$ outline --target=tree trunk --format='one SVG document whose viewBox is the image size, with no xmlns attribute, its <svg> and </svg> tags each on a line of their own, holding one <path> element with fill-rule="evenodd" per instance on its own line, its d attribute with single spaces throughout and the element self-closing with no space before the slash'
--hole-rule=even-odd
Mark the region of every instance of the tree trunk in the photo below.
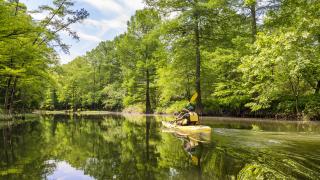
<svg viewBox="0 0 320 180">
<path fill-rule="evenodd" d="M 296 117 L 298 121 L 299 118 L 299 97 L 297 94 L 295 97 L 295 105 Z"/>
<path fill-rule="evenodd" d="M 150 77 L 149 73 L 149 69 L 147 69 L 146 72 L 146 114 L 150 114 L 152 113 L 151 109 L 150 94 L 150 82 L 149 75 Z"/>
<path fill-rule="evenodd" d="M 11 86 L 12 78 L 14 78 L 10 75 L 7 81 L 7 85 L 5 91 L 4 107 L 5 113 L 8 114 L 9 114 L 9 110 L 8 112 L 9 106 L 10 97 L 9 95 Z M 11 56 L 10 61 L 9 67 L 12 68 L 13 66 L 13 59 Z"/>
<path fill-rule="evenodd" d="M 102 67 L 101 62 L 99 62 L 98 71 L 99 82 L 99 86 L 98 86 L 101 90 L 103 88 L 102 84 L 101 71 L 101 65 Z"/>
<path fill-rule="evenodd" d="M 251 16 L 252 32 L 252 39 L 253 43 L 254 43 L 256 39 L 257 29 L 256 14 L 256 5 L 255 3 L 250 6 Z"/>
<path fill-rule="evenodd" d="M 19 0 L 15 0 L 16 4 L 15 11 L 15 16 L 17 16 L 19 8 Z"/>
<path fill-rule="evenodd" d="M 18 79 L 16 76 L 14 79 L 14 81 L 13 85 L 11 89 L 10 98 L 8 106 L 8 110 L 9 114 L 11 114 L 13 110 L 14 100 L 16 90 Z"/>
<path fill-rule="evenodd" d="M 76 111 L 76 107 L 75 94 L 75 87 L 72 87 L 72 104 L 73 108 L 72 106 L 73 112 L 74 114 Z"/>
<path fill-rule="evenodd" d="M 198 94 L 197 100 L 196 103 L 196 110 L 198 113 L 202 113 L 202 107 L 201 90 L 201 84 L 200 80 L 201 76 L 201 60 L 200 47 L 199 22 L 199 15 L 197 11 L 195 14 L 195 23 L 194 32 L 196 56 L 196 91 Z"/>
<path fill-rule="evenodd" d="M 96 96 L 96 63 L 94 63 L 93 66 L 94 66 L 93 71 L 94 69 L 93 76 L 93 98 L 92 109 L 95 110 Z"/>
<path fill-rule="evenodd" d="M 295 105 L 297 120 L 301 119 L 300 118 L 299 105 L 299 94 L 300 96 L 299 90 L 300 90 L 299 86 L 300 82 L 300 78 L 298 76 L 297 78 L 297 84 L 295 90 L 296 88 L 295 97 Z"/>
<path fill-rule="evenodd" d="M 315 90 L 315 94 L 320 94 L 320 80 L 318 80 L 317 83 L 317 85 Z M 320 43 L 320 34 L 316 35 L 318 36 L 318 43 Z"/>
<path fill-rule="evenodd" d="M 316 90 L 315 89 L 315 94 L 319 94 L 320 92 L 320 79 L 317 83 Z"/>
<path fill-rule="evenodd" d="M 9 104 L 9 99 L 10 95 L 9 97 L 10 88 L 12 79 L 11 75 L 7 81 L 7 85 L 5 91 L 4 107 L 4 111 L 5 109 L 6 113 L 10 113 L 8 112 Z"/>
<path fill-rule="evenodd" d="M 188 74 L 187 75 L 187 83 L 188 81 L 186 88 L 186 96 L 189 100 L 192 96 L 191 93 L 191 87 L 189 85 L 191 81 Z"/>
</svg>

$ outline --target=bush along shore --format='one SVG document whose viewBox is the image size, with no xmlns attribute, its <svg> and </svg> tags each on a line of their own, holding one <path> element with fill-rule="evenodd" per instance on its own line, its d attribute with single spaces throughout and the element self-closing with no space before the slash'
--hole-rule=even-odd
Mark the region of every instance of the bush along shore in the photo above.
<svg viewBox="0 0 320 180">
<path fill-rule="evenodd" d="M 222 117 L 229 118 L 227 117 L 234 118 L 254 118 L 259 119 L 280 120 L 287 120 L 294 121 L 298 120 L 305 121 L 310 121 L 314 120 L 315 121 L 320 120 L 315 118 L 310 118 L 306 115 L 302 114 L 301 116 L 297 118 L 295 114 L 273 114 L 269 112 L 261 112 L 242 114 L 223 113 L 219 112 L 221 113 L 207 113 L 201 114 L 201 116 L 206 117 Z M 84 111 L 77 111 L 73 112 L 73 110 L 40 110 L 34 111 L 34 114 L 45 115 L 72 115 L 72 114 L 81 116 L 84 115 L 124 115 L 128 114 L 135 115 L 142 115 L 147 114 L 143 111 L 133 111 L 130 107 L 130 112 L 129 110 L 119 111 L 118 112 L 112 111 L 106 111 L 102 110 L 98 111 L 92 111 L 88 110 Z M 172 111 L 168 112 L 156 112 L 148 115 L 159 116 L 174 116 L 178 114 L 178 111 Z"/>
</svg>

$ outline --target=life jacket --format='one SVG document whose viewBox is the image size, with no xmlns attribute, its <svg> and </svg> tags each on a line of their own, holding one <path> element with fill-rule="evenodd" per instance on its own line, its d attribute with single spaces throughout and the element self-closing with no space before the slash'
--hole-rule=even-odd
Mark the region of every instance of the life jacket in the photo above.
<svg viewBox="0 0 320 180">
<path fill-rule="evenodd" d="M 195 112 L 189 112 L 190 118 L 190 122 L 198 122 L 199 121 L 199 117 L 197 113 Z"/>
</svg>

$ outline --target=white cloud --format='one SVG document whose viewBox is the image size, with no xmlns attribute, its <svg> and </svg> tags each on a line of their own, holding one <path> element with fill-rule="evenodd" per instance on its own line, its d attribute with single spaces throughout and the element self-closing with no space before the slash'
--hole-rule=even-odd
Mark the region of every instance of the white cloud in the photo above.
<svg viewBox="0 0 320 180">
<path fill-rule="evenodd" d="M 80 26 L 83 28 L 88 28 L 95 29 L 99 31 L 95 36 L 99 36 L 99 37 L 103 36 L 106 32 L 113 29 L 117 30 L 124 31 L 126 27 L 126 24 L 130 17 L 127 15 L 121 15 L 116 18 L 107 20 L 103 20 L 87 19 L 82 22 L 82 24 L 76 26 Z"/>
<path fill-rule="evenodd" d="M 33 18 L 34 19 L 37 21 L 43 20 L 46 16 L 47 17 L 48 14 L 44 12 L 42 13 L 31 13 L 31 15 Z"/>
<path fill-rule="evenodd" d="M 92 11 L 88 13 L 91 14 L 89 18 L 80 23 L 72 25 L 71 28 L 77 32 L 80 38 L 79 42 L 72 40 L 66 32 L 61 33 L 61 36 L 66 43 L 72 45 L 69 55 L 64 54 L 58 50 L 63 64 L 69 62 L 78 56 L 84 55 L 86 51 L 89 51 L 96 46 L 100 42 L 109 39 L 113 38 L 112 36 L 118 35 L 124 32 L 127 26 L 127 22 L 136 10 L 144 8 L 143 0 L 76 0 L 75 9 L 84 8 Z M 50 4 L 52 0 L 43 0 L 39 1 L 35 0 L 20 0 L 28 5 L 27 6 L 33 10 L 38 6 L 42 4 Z M 37 13 L 39 14 L 32 14 L 33 18 L 37 20 L 44 19 L 45 14 Z M 81 7 L 76 5 L 81 4 Z"/>
<path fill-rule="evenodd" d="M 84 40 L 92 42 L 100 42 L 101 40 L 99 37 L 92 35 L 84 33 L 80 31 L 77 32 L 77 33 L 80 38 L 80 40 Z"/>
<path fill-rule="evenodd" d="M 72 52 L 69 54 L 64 54 L 62 51 L 60 54 L 59 52 L 60 60 L 61 64 L 66 64 L 71 61 L 75 59 L 79 54 L 77 53 Z"/>
<path fill-rule="evenodd" d="M 91 36 L 91 40 L 94 41 L 98 39 L 102 39 L 103 36 L 109 31 L 114 30 L 120 33 L 124 32 L 127 26 L 127 21 L 129 21 L 132 14 L 138 9 L 142 9 L 144 5 L 142 0 L 80 0 L 94 7 L 103 14 L 108 14 L 105 19 L 101 20 L 101 19 L 98 20 L 93 17 L 86 19 L 80 24 L 74 25 L 75 29 L 89 29 L 99 31 L 94 33 L 90 32 Z M 112 18 L 108 17 L 110 14 L 110 10 L 114 17 Z M 83 39 L 87 38 L 88 41 L 89 39 L 88 35 Z M 93 38 L 94 35 L 97 38 Z"/>
<path fill-rule="evenodd" d="M 102 11 L 108 11 L 106 12 L 111 11 L 117 13 L 121 13 L 123 12 L 123 8 L 120 4 L 113 0 L 82 0 L 85 2 Z"/>
<path fill-rule="evenodd" d="M 119 15 L 123 14 L 127 14 L 138 9 L 142 9 L 144 5 L 142 0 L 80 0 L 96 8 L 102 12 L 103 13 L 115 13 Z"/>
<path fill-rule="evenodd" d="M 143 1 L 141 0 L 120 0 L 122 3 L 123 4 L 127 7 L 125 8 L 130 8 L 134 10 L 141 9 L 144 7 Z"/>
</svg>

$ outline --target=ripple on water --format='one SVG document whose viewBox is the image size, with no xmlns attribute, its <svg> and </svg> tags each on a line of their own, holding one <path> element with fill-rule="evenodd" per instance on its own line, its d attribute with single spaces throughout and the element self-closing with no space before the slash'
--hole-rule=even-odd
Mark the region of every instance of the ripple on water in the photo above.
<svg viewBox="0 0 320 180">
<path fill-rule="evenodd" d="M 221 146 L 219 148 L 225 149 L 235 158 L 241 159 L 245 162 L 249 163 L 242 170 L 239 175 L 241 177 L 247 177 L 249 171 L 256 169 L 257 174 L 270 173 L 282 177 L 285 175 L 291 179 L 313 179 L 316 177 L 320 177 L 320 159 L 319 148 L 316 144 L 320 145 L 320 138 L 319 134 L 313 134 L 302 132 L 274 132 L 256 131 L 244 129 L 236 129 L 214 128 L 213 139 L 217 142 L 217 146 Z"/>
</svg>

